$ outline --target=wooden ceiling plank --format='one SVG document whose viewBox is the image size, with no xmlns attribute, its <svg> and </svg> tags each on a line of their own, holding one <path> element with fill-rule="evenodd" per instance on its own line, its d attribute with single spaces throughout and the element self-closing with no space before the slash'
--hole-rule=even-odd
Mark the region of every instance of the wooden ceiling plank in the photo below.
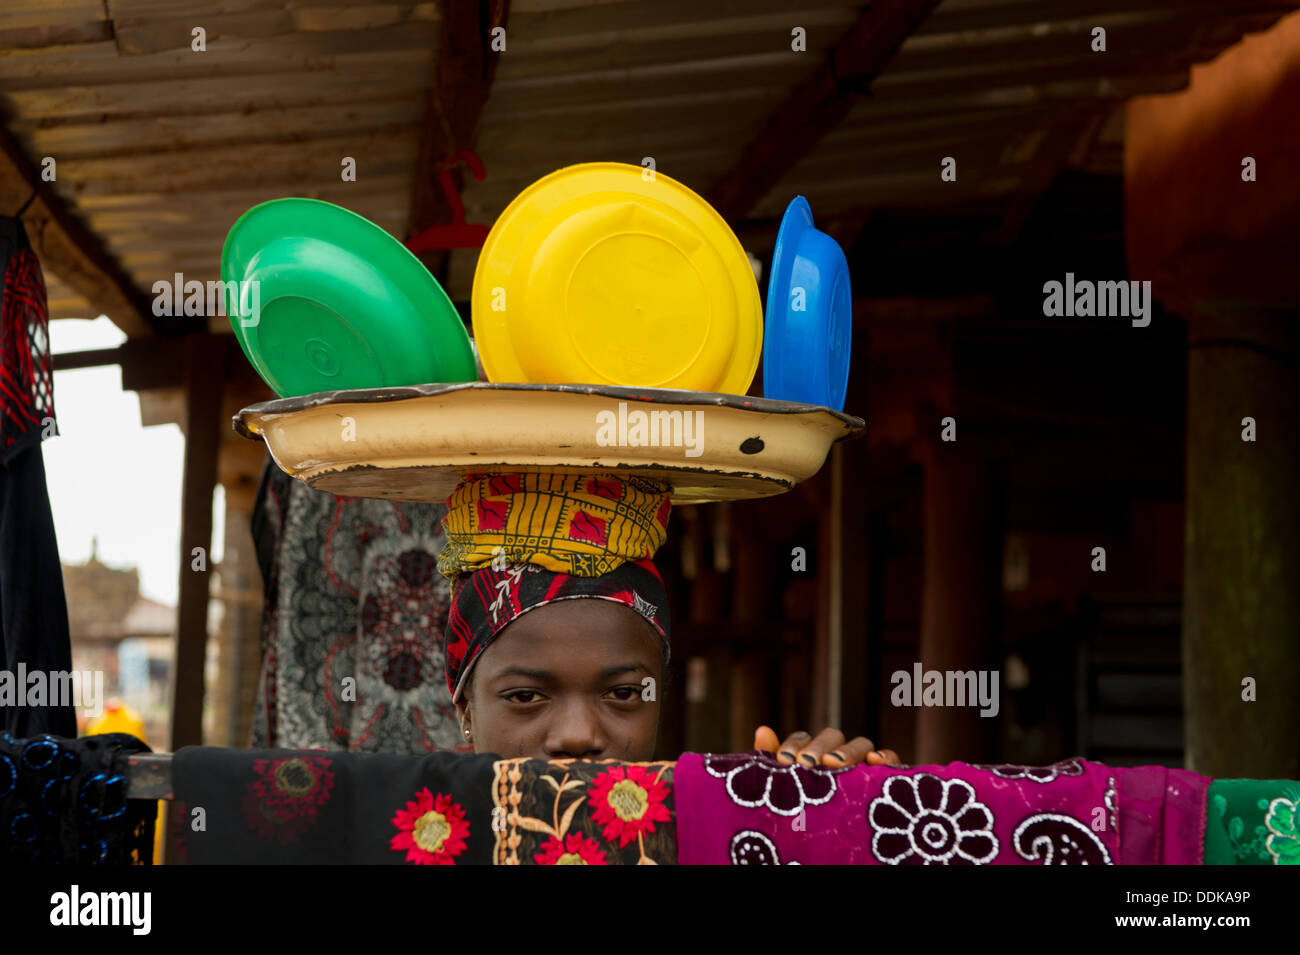
<svg viewBox="0 0 1300 955">
<path fill-rule="evenodd" d="M 302 106 L 338 105 L 345 97 L 351 104 L 409 98 L 413 91 L 425 88 L 425 79 L 412 73 L 410 67 L 395 54 L 389 54 L 385 66 L 367 71 L 343 72 L 325 70 L 279 76 L 271 83 L 259 76 L 218 76 L 160 84 L 156 81 L 99 86 L 7 91 L 6 97 L 16 114 L 25 116 L 97 118 L 106 115 L 165 115 L 192 116 L 197 122 L 204 114 L 229 112 L 232 107 L 243 110 L 296 108 Z"/>
<path fill-rule="evenodd" d="M 358 70 L 391 67 L 393 54 L 424 63 L 436 34 L 436 24 L 424 23 L 367 30 L 296 33 L 270 40 L 221 39 L 208 44 L 206 52 L 164 52 L 120 57 L 112 43 L 60 50 L 61 55 L 27 56 L 0 56 L 0 76 L 8 90 L 25 90 L 147 82 L 150 78 L 187 79 L 240 76 L 270 76 L 283 73 Z M 105 44 L 111 52 L 111 58 L 101 54 Z"/>
<path fill-rule="evenodd" d="M 54 273 L 100 312 L 107 314 L 128 337 L 145 337 L 155 333 L 149 321 L 148 299 L 133 284 L 96 235 L 86 228 L 59 196 L 40 179 L 37 170 L 8 131 L 0 126 L 0 200 L 5 210 L 15 212 L 28 202 L 21 219 L 44 269 Z"/>
<path fill-rule="evenodd" d="M 160 150 L 192 149 L 241 143 L 251 145 L 297 142 L 309 146 L 323 137 L 344 134 L 363 135 L 415 127 L 420 115 L 418 105 L 409 101 L 357 106 L 322 106 L 293 110 L 213 114 L 197 118 L 169 117 L 118 119 L 100 123 L 82 123 L 50 127 L 14 122 L 10 128 L 36 155 L 55 155 L 61 160 L 79 158 L 107 158 L 150 153 Z"/>
<path fill-rule="evenodd" d="M 395 160 L 412 155 L 415 145 L 415 131 L 396 129 L 316 139 L 311 141 L 259 144 L 232 143 L 220 146 L 153 151 L 146 154 L 89 159 L 61 159 L 58 164 L 59 181 L 75 188 L 80 183 L 114 178 L 146 180 L 169 177 L 181 172 L 188 181 L 207 178 L 206 173 L 227 174 L 235 167 L 270 170 L 276 168 L 291 172 L 329 165 L 338 179 L 342 157 L 351 156 L 356 159 L 360 177 L 363 163 Z"/>
<path fill-rule="evenodd" d="M 720 179 L 707 196 L 724 219 L 740 219 L 808 151 L 849 112 L 853 101 L 844 95 L 843 83 L 868 81 L 881 73 L 903 42 L 935 8 L 939 0 L 876 0 L 837 44 L 830 55 L 773 115 L 762 131 L 742 149 L 738 163 Z"/>
</svg>

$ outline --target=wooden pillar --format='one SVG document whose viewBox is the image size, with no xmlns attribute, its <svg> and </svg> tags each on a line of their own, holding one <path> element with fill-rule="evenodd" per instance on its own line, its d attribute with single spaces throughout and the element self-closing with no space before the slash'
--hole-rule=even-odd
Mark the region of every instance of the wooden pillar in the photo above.
<svg viewBox="0 0 1300 955">
<path fill-rule="evenodd" d="M 172 709 L 170 749 L 203 743 L 202 719 L 204 698 L 211 555 L 213 495 L 216 482 L 222 391 L 224 386 L 225 346 L 208 335 L 194 334 L 186 342 L 184 434 L 186 438 L 184 459 L 179 584 L 178 630 L 172 678 Z M 193 549 L 202 546 L 208 571 L 193 571 Z"/>
<path fill-rule="evenodd" d="M 924 479 L 924 570 L 919 658 L 923 670 L 958 671 L 990 669 L 990 659 L 996 667 L 1000 596 L 1000 505 L 997 482 L 990 465 L 962 451 L 958 442 L 926 444 L 923 449 Z M 953 760 L 979 761 L 985 758 L 997 719 L 979 716 L 979 706 L 919 706 L 916 713 L 917 739 L 914 763 L 943 763 Z M 999 674 L 999 693 L 1004 690 Z"/>
<path fill-rule="evenodd" d="M 828 490 L 820 502 L 819 519 L 818 585 L 819 597 L 816 617 L 815 674 L 812 698 L 813 722 L 817 730 L 827 726 L 845 729 L 842 725 L 844 597 L 843 458 L 842 445 L 832 447 L 820 479 Z"/>
<path fill-rule="evenodd" d="M 715 568 L 713 550 L 707 539 L 715 505 L 688 505 L 675 510 L 673 518 L 681 529 L 684 576 L 691 581 L 686 629 L 689 633 L 689 644 L 686 648 L 686 717 L 685 736 L 686 752 L 727 751 L 729 738 L 730 650 L 728 646 L 704 637 L 704 633 L 714 633 L 725 621 L 723 594 L 725 579 Z"/>
<path fill-rule="evenodd" d="M 228 473 L 228 467 L 222 467 L 226 504 L 223 557 L 219 571 L 220 587 L 216 595 L 223 609 L 218 658 L 216 697 L 217 716 L 215 745 L 242 747 L 248 743 L 260 669 L 261 632 L 263 601 L 261 574 L 250 529 L 251 516 L 257 484 L 245 475 Z M 244 442 L 259 464 L 263 451 L 251 442 Z M 234 450 L 228 440 L 222 454 Z"/>
<path fill-rule="evenodd" d="M 1194 321 L 1189 335 L 1185 567 L 1183 627 L 1186 766 L 1212 777 L 1300 778 L 1300 712 L 1295 689 L 1300 682 L 1300 379 L 1300 336 L 1297 315 L 1226 309 Z M 1243 418 L 1255 419 L 1255 442 L 1243 440 Z M 1254 681 L 1254 700 L 1243 699 L 1246 679 Z"/>
<path fill-rule="evenodd" d="M 840 499 L 841 631 L 839 679 L 839 726 L 847 736 L 867 735 L 882 747 L 889 745 L 871 734 L 879 732 L 874 715 L 876 686 L 869 674 L 869 613 L 879 609 L 871 605 L 869 577 L 869 547 L 872 542 L 868 529 L 867 441 L 852 441 L 836 446 L 834 461 L 841 485 Z"/>
</svg>

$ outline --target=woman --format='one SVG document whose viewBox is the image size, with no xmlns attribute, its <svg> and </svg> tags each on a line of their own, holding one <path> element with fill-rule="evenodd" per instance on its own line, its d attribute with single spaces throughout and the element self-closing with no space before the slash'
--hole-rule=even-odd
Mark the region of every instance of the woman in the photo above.
<svg viewBox="0 0 1300 955">
<path fill-rule="evenodd" d="M 463 735 L 476 751 L 548 759 L 571 758 L 647 761 L 653 756 L 659 718 L 658 686 L 662 685 L 669 656 L 669 600 L 651 558 L 664 541 L 670 507 L 666 485 L 642 478 L 612 475 L 469 474 L 447 501 L 446 542 L 438 568 L 453 580 L 446 649 L 446 674 Z M 754 748 L 776 753 L 780 762 L 837 767 L 863 762 L 898 765 L 898 757 L 890 751 L 876 752 L 872 741 L 859 737 L 848 742 L 838 730 L 793 734 L 782 743 L 769 727 L 757 729 Z"/>
</svg>

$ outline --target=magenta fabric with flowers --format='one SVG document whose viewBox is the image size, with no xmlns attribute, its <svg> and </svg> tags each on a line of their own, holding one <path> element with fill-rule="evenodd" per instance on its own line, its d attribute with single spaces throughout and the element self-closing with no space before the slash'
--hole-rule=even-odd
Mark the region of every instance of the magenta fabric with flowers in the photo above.
<svg viewBox="0 0 1300 955">
<path fill-rule="evenodd" d="M 952 763 L 945 766 L 887 767 L 862 765 L 834 770 L 780 764 L 772 755 L 755 751 L 741 754 L 682 754 L 675 773 L 680 864 L 1133 864 L 1196 864 L 1203 828 L 1183 824 L 1205 809 L 1204 777 L 1161 768 L 1118 769 L 1076 758 L 1044 767 Z M 1165 773 L 1182 774 L 1168 783 Z"/>
</svg>

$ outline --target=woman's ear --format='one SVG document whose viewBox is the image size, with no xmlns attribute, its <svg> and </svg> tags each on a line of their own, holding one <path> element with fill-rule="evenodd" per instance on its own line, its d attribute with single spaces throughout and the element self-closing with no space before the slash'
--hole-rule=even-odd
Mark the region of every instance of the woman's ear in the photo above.
<svg viewBox="0 0 1300 955">
<path fill-rule="evenodd" d="M 454 704 L 462 735 L 466 742 L 472 744 L 473 740 L 471 707 L 463 695 L 462 699 Z"/>
</svg>

